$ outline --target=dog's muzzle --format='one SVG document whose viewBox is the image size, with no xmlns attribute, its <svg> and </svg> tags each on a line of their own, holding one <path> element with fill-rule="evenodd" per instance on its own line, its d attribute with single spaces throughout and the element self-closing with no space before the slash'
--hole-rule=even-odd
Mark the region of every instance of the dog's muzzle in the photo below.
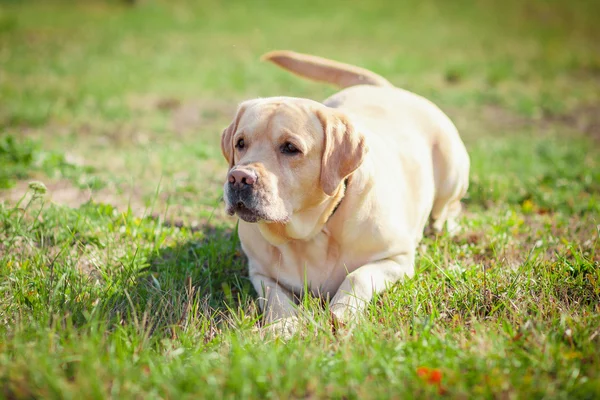
<svg viewBox="0 0 600 400">
<path fill-rule="evenodd" d="M 258 208 L 255 191 L 258 177 L 254 170 L 246 168 L 237 168 L 232 170 L 228 173 L 227 194 L 228 203 L 227 212 L 231 215 L 237 214 L 243 220 L 247 222 L 256 222 L 264 218 Z"/>
</svg>

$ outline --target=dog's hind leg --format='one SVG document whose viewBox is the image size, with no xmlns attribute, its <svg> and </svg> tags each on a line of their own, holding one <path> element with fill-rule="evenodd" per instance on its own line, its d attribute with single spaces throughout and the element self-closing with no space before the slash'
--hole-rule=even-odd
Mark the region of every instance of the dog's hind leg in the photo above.
<svg viewBox="0 0 600 400">
<path fill-rule="evenodd" d="M 460 201 L 465 195 L 468 190 L 470 162 L 468 154 L 453 124 L 448 120 L 444 132 L 439 137 L 439 143 L 434 146 L 432 152 L 435 186 L 435 198 L 430 217 L 430 228 L 436 233 L 441 233 L 445 225 L 450 234 L 456 233 L 458 229 L 457 219 L 462 207 Z"/>
<path fill-rule="evenodd" d="M 434 233 L 438 234 L 442 232 L 445 224 L 447 232 L 451 235 L 457 233 L 459 226 L 457 219 L 461 212 L 462 206 L 459 199 L 450 203 L 446 203 L 446 204 L 438 214 L 434 215 L 432 211 L 431 220 L 431 228 Z"/>
</svg>

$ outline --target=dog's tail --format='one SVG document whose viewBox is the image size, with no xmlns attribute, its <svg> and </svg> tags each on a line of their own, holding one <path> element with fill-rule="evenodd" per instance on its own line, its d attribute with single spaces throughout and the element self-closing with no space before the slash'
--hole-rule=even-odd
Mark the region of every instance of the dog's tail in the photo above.
<svg viewBox="0 0 600 400">
<path fill-rule="evenodd" d="M 264 54 L 260 59 L 269 61 L 299 76 L 313 80 L 330 83 L 342 88 L 358 85 L 393 86 L 390 82 L 378 74 L 362 68 L 347 64 L 311 55 L 282 50 L 283 51 L 274 51 Z"/>
</svg>

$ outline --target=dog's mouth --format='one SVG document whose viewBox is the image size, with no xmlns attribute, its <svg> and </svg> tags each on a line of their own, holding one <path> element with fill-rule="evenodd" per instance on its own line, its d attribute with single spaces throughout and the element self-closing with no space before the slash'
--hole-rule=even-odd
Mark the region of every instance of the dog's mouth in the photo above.
<svg viewBox="0 0 600 400">
<path fill-rule="evenodd" d="M 262 221 L 268 223 L 287 223 L 290 219 L 286 217 L 282 217 L 278 218 L 271 215 L 257 207 L 251 207 L 247 205 L 247 203 L 242 200 L 238 200 L 237 202 L 228 205 L 226 210 L 228 214 L 232 216 L 237 215 L 241 219 L 246 222 L 251 223 L 256 223 Z"/>
<path fill-rule="evenodd" d="M 242 201 L 238 201 L 227 208 L 228 215 L 232 215 L 236 214 L 238 217 L 246 222 L 255 223 L 265 219 L 263 214 L 257 210 L 249 207 Z"/>
<path fill-rule="evenodd" d="M 236 215 L 242 220 L 249 223 L 265 222 L 268 223 L 286 223 L 289 219 L 288 213 L 284 212 L 282 207 L 277 207 L 277 200 L 272 200 L 268 192 L 262 193 L 257 193 L 257 189 L 247 187 L 241 190 L 234 190 L 226 183 L 224 195 L 226 208 L 227 213 L 232 216 Z"/>
</svg>

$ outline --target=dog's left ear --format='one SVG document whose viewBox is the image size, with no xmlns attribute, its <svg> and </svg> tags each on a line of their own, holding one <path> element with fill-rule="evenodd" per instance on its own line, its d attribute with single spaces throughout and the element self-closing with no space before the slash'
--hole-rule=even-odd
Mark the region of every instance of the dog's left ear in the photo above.
<svg viewBox="0 0 600 400">
<path fill-rule="evenodd" d="M 237 110 L 236 115 L 233 120 L 231 124 L 222 132 L 221 139 L 221 148 L 223 155 L 229 164 L 229 168 L 232 168 L 234 164 L 234 149 L 233 136 L 238 129 L 238 125 L 247 107 L 247 103 L 245 102 L 240 104 Z"/>
<path fill-rule="evenodd" d="M 345 114 L 333 109 L 316 110 L 316 114 L 320 121 L 324 131 L 324 149 L 321 164 L 321 172 L 320 183 L 323 190 L 327 195 L 332 196 L 338 187 L 346 177 L 352 173 L 361 165 L 368 150 L 364 136 L 356 130 Z"/>
</svg>

